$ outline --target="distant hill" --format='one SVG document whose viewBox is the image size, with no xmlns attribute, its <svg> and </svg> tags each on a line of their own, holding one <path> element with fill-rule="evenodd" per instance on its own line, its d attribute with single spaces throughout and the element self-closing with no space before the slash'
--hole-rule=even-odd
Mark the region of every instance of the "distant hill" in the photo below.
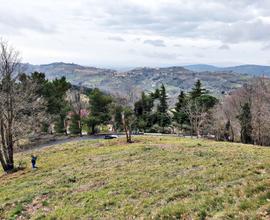
<svg viewBox="0 0 270 220">
<path fill-rule="evenodd" d="M 184 66 L 184 67 L 189 70 L 199 72 L 207 71 L 212 72 L 232 72 L 242 74 L 248 74 L 254 76 L 270 76 L 270 66 L 254 65 L 244 65 L 229 67 L 219 67 L 211 65 L 201 64 L 194 64 L 196 65 L 192 65 Z"/>
<path fill-rule="evenodd" d="M 41 65 L 24 64 L 25 72 L 30 73 L 35 71 L 44 72 L 49 79 L 64 76 L 74 85 L 82 85 L 90 88 L 97 87 L 107 92 L 121 96 L 127 95 L 132 96 L 136 100 L 142 91 L 152 91 L 158 87 L 163 83 L 167 88 L 170 97 L 172 97 L 171 102 L 174 102 L 181 89 L 182 90 L 189 91 L 192 87 L 196 80 L 200 79 L 207 90 L 219 97 L 223 93 L 239 87 L 252 77 L 246 74 L 240 74 L 229 71 L 222 71 L 220 70 L 216 71 L 210 66 L 201 66 L 204 72 L 200 72 L 198 68 L 195 70 L 191 70 L 186 67 L 177 67 L 179 66 L 162 68 L 136 68 L 132 70 L 123 72 L 118 72 L 114 70 L 82 66 L 75 64 L 65 63 L 59 62 L 61 63 L 56 63 Z"/>
<path fill-rule="evenodd" d="M 212 65 L 202 64 L 197 64 L 193 65 L 188 65 L 183 67 L 189 70 L 197 72 L 201 72 L 210 71 L 210 72 L 219 71 L 220 68 Z"/>
<path fill-rule="evenodd" d="M 41 65 L 23 64 L 22 68 L 25 72 L 30 73 L 36 71 L 46 73 L 47 78 L 51 79 L 64 76 L 68 79 L 72 79 L 75 83 L 82 82 L 86 79 L 87 79 L 91 76 L 92 77 L 96 75 L 101 76 L 115 73 L 116 71 L 110 69 L 106 69 L 91 67 L 82 66 L 77 64 L 70 63 L 56 62 L 57 63 L 45 64 Z"/>
</svg>

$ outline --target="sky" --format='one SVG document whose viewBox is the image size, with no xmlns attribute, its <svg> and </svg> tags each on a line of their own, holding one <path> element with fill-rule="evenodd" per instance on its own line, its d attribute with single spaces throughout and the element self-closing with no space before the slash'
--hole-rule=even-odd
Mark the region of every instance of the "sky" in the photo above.
<svg viewBox="0 0 270 220">
<path fill-rule="evenodd" d="M 56 62 L 64 62 L 75 63 L 88 66 L 122 68 L 145 66 L 154 67 L 203 63 L 224 66 L 244 64 L 253 64 L 270 65 L 270 0 L 264 0 L 75 0 L 0 0 L 0 37 L 7 41 L 20 51 L 23 62 L 35 64 L 42 64 Z"/>
</svg>

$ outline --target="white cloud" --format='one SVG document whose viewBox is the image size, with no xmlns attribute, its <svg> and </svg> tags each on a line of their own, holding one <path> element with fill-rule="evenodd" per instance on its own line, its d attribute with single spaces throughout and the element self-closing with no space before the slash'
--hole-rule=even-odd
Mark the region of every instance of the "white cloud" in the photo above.
<svg viewBox="0 0 270 220">
<path fill-rule="evenodd" d="M 126 41 L 121 37 L 117 36 L 111 36 L 107 38 L 110 40 L 122 42 Z"/>
<path fill-rule="evenodd" d="M 218 0 L 204 0 L 199 2 L 195 0 L 116 0 L 112 1 L 102 0 L 80 0 L 69 2 L 62 0 L 55 1 L 51 0 L 43 1 L 27 0 L 23 1 L 15 0 L 0 0 L 0 35 L 10 41 L 13 45 L 21 50 L 25 62 L 42 63 L 57 61 L 76 62 L 81 64 L 98 66 L 125 65 L 179 65 L 186 62 L 197 63 L 205 62 L 210 63 L 228 63 L 232 62 L 245 63 L 268 63 L 265 53 L 270 46 L 270 0 Z M 131 53 L 131 49 L 136 49 L 136 53 Z M 150 51 L 150 44 L 155 51 Z"/>
<path fill-rule="evenodd" d="M 156 47 L 165 47 L 166 46 L 164 41 L 162 40 L 146 40 L 145 39 L 144 44 L 149 44 Z"/>
<path fill-rule="evenodd" d="M 229 50 L 230 48 L 230 46 L 226 44 L 224 44 L 220 46 L 219 49 L 222 50 Z"/>
</svg>

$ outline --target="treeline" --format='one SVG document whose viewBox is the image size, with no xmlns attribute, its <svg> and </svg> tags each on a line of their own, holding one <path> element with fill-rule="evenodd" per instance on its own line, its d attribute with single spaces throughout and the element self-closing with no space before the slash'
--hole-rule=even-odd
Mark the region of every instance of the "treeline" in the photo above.
<svg viewBox="0 0 270 220">
<path fill-rule="evenodd" d="M 220 101 L 203 88 L 203 86 L 199 80 L 195 83 L 192 89 L 188 92 L 181 91 L 176 102 L 175 106 L 169 106 L 166 88 L 163 84 L 153 92 L 149 93 L 142 92 L 140 99 L 133 104 L 128 103 L 128 97 L 122 98 L 114 97 L 98 89 L 88 89 L 78 86 L 74 88 L 64 77 L 52 80 L 47 80 L 44 73 L 35 72 L 30 75 L 20 74 L 19 81 L 23 83 L 30 82 L 36 87 L 35 95 L 43 98 L 43 119 L 40 118 L 39 127 L 35 127 L 36 131 L 52 133 L 82 135 L 83 130 L 89 134 L 95 134 L 101 132 L 106 132 L 109 128 L 114 132 L 125 132 L 130 135 L 142 132 L 174 134 L 173 133 L 198 137 L 212 134 L 219 140 L 240 141 L 244 143 L 251 143 L 266 144 L 262 126 L 259 126 L 259 130 L 253 128 L 256 124 L 258 117 L 266 113 L 257 114 L 261 111 L 267 109 L 264 105 L 255 105 L 259 100 L 263 101 L 261 97 L 265 97 L 267 91 L 260 91 L 264 88 L 268 88 L 265 84 L 265 80 L 258 79 L 251 84 L 246 85 L 226 96 Z M 266 120 L 259 118 L 261 122 L 258 124 L 266 123 Z M 259 131 L 259 137 L 255 138 L 255 131 Z"/>
<path fill-rule="evenodd" d="M 83 130 L 88 133 L 94 134 L 109 127 L 115 132 L 125 132 L 130 134 L 142 132 L 165 133 L 184 133 L 199 136 L 208 134 L 210 131 L 208 127 L 212 117 L 212 113 L 211 109 L 215 106 L 218 100 L 202 87 L 201 83 L 199 79 L 189 93 L 182 91 L 179 95 L 176 104 L 173 108 L 169 106 L 167 91 L 163 84 L 153 92 L 147 94 L 142 91 L 141 98 L 132 105 L 128 104 L 127 99 L 114 97 L 109 94 L 103 92 L 97 88 L 85 91 L 84 87 L 79 87 L 71 90 L 71 86 L 64 77 L 50 81 L 46 79 L 44 73 L 35 72 L 30 75 L 24 74 L 20 75 L 20 80 L 24 81 L 28 80 L 37 85 L 38 89 L 35 93 L 44 99 L 44 105 L 46 113 L 46 120 L 42 121 L 41 131 L 45 132 L 66 133 L 77 134 L 82 135 Z"/>
<path fill-rule="evenodd" d="M 174 108 L 169 108 L 167 95 L 165 87 L 163 85 L 153 93 L 148 94 L 142 93 L 141 99 L 135 103 L 134 108 L 136 119 L 135 126 L 138 130 L 146 132 L 177 133 L 187 133 L 190 135 L 195 135 L 199 136 L 209 133 L 208 129 L 206 125 L 211 116 L 211 110 L 218 101 L 215 97 L 209 94 L 206 90 L 202 88 L 201 82 L 198 80 L 190 92 L 186 93 L 181 90 Z"/>
<path fill-rule="evenodd" d="M 156 133 L 179 134 L 199 137 L 208 135 L 214 137 L 218 140 L 231 141 L 261 145 L 270 145 L 270 90 L 270 83 L 268 78 L 255 78 L 248 83 L 226 95 L 220 101 L 204 89 L 199 79 L 194 85 L 189 92 L 181 91 L 174 106 L 169 106 L 166 88 L 163 84 L 153 92 L 147 93 L 142 91 L 140 99 L 133 104 L 128 103 L 129 97 L 114 97 L 98 89 L 86 89 L 79 86 L 75 87 L 70 84 L 64 77 L 50 81 L 46 79 L 45 74 L 36 72 L 30 75 L 20 74 L 19 83 L 24 86 L 27 86 L 35 91 L 34 97 L 41 97 L 43 113 L 40 109 L 34 113 L 39 113 L 39 117 L 32 126 L 37 131 L 81 135 L 83 131 L 91 134 L 95 134 L 102 131 L 125 132 L 127 137 L 127 141 L 131 143 L 131 134 L 143 132 Z M 32 95 L 28 95 L 29 100 Z"/>
<path fill-rule="evenodd" d="M 270 82 L 268 78 L 255 78 L 249 83 L 225 96 L 222 101 L 215 107 L 214 114 L 214 121 L 213 132 L 218 140 L 223 140 L 234 141 L 251 144 L 264 145 L 270 145 Z"/>
</svg>

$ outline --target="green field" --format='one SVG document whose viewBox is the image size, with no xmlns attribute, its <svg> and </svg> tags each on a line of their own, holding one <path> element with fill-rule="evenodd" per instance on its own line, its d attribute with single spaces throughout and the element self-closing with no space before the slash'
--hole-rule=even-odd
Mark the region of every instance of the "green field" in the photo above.
<svg viewBox="0 0 270 220">
<path fill-rule="evenodd" d="M 9 175 L 0 174 L 0 219 L 142 219 L 270 219 L 270 148 L 197 139 L 170 137 L 137 137 L 134 144 L 126 144 L 124 139 L 83 141 L 65 144 L 34 151 L 39 157 L 37 170 L 32 171 L 30 167 L 30 152 L 16 155 L 16 162 L 28 165 L 25 169 Z"/>
</svg>

